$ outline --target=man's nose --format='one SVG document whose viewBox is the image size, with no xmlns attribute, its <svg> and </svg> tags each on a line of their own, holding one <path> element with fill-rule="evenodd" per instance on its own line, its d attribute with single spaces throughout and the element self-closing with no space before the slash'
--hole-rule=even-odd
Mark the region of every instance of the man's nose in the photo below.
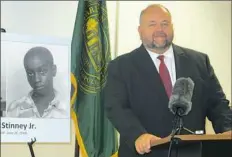
<svg viewBox="0 0 232 157">
<path fill-rule="evenodd" d="M 162 31 L 163 29 L 163 28 L 162 24 L 157 24 L 156 27 L 157 32 L 158 31 Z"/>
<path fill-rule="evenodd" d="M 39 73 L 36 72 L 35 75 L 35 82 L 40 82 L 41 81 L 41 77 Z"/>
</svg>

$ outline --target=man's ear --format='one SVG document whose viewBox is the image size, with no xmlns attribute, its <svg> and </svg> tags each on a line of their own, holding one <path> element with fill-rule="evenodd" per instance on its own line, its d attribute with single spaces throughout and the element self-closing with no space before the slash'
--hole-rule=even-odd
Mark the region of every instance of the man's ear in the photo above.
<svg viewBox="0 0 232 157">
<path fill-rule="evenodd" d="M 171 26 L 174 31 L 174 26 L 172 22 L 171 25 Z"/>
<path fill-rule="evenodd" d="M 57 66 L 54 64 L 52 67 L 52 71 L 53 77 L 55 77 L 57 72 Z"/>
<path fill-rule="evenodd" d="M 140 38 L 141 39 L 142 39 L 141 36 L 141 28 L 142 30 L 141 26 L 138 26 L 138 31 Z"/>
</svg>

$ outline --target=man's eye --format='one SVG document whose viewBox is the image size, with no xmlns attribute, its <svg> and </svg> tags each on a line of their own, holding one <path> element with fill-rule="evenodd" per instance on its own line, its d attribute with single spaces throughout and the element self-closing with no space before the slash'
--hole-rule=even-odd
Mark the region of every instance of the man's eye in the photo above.
<svg viewBox="0 0 232 157">
<path fill-rule="evenodd" d="M 148 26 L 152 26 L 150 27 L 156 26 L 156 24 L 151 24 Z"/>
<path fill-rule="evenodd" d="M 161 25 L 166 27 L 170 24 L 166 23 L 162 23 L 163 24 Z"/>
<path fill-rule="evenodd" d="M 47 69 L 41 69 L 40 73 L 41 75 L 45 75 L 48 71 Z"/>
<path fill-rule="evenodd" d="M 31 77 L 34 75 L 32 72 L 27 72 L 27 75 Z"/>
</svg>

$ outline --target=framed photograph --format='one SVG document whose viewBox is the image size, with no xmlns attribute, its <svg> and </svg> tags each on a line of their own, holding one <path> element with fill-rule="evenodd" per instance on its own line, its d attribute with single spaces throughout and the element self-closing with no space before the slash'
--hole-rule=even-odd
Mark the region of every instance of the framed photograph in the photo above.
<svg viewBox="0 0 232 157">
<path fill-rule="evenodd" d="M 6 61 L 5 54 L 1 52 L 1 98 L 0 96 L 1 101 L 0 116 L 3 117 L 5 116 L 6 108 Z"/>
<path fill-rule="evenodd" d="M 61 142 L 70 142 L 70 91 L 71 87 L 70 78 L 70 67 L 71 45 L 71 40 L 65 39 L 57 39 L 53 38 L 14 34 L 2 33 L 1 44 L 1 115 L 1 142 L 28 142 L 35 137 L 38 142 L 48 143 Z"/>
</svg>

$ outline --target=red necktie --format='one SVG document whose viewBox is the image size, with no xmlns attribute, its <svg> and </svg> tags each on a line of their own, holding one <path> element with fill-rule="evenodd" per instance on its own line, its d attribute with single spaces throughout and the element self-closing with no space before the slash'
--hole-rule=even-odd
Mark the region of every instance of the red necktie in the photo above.
<svg viewBox="0 0 232 157">
<path fill-rule="evenodd" d="M 162 55 L 158 56 L 158 58 L 161 62 L 159 68 L 159 73 L 165 88 L 166 92 L 168 96 L 168 98 L 170 98 L 172 91 L 172 85 L 170 75 L 168 70 L 164 62 L 164 57 L 165 56 Z"/>
</svg>

